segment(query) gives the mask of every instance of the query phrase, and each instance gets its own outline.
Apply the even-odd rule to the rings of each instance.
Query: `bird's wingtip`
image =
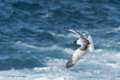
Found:
[[[67,65],[64,67],[68,68],[72,67],[74,64],[70,65]]]
[[[64,27],[64,30],[68,31],[69,29],[70,28]]]
[[[70,67],[66,66],[64,67],[68,68]]]

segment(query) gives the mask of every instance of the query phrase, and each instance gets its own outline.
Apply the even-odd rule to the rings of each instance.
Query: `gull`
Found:
[[[94,44],[93,43],[92,38],[89,34],[88,39],[84,38],[86,37],[84,36],[80,33],[71,29],[65,28],[64,29],[64,30],[69,31],[70,31],[77,34],[79,38],[78,40],[74,40],[71,44],[74,44],[81,45],[74,53],[70,58],[67,63],[66,66],[66,68],[69,68],[76,64],[81,57],[87,52],[87,48],[88,50],[89,48],[90,52],[93,52],[94,48]]]

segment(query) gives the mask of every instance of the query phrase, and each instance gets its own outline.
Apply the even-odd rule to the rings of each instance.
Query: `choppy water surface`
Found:
[[[0,80],[120,80],[120,0],[99,0],[101,1],[95,0],[38,0],[0,0]],[[76,30],[82,33],[87,37],[90,34],[93,38],[95,48],[94,52],[90,53],[89,50],[79,61],[76,65],[69,69],[65,68],[66,63],[69,58],[79,46],[75,45],[70,45],[70,43],[78,38],[75,34],[70,32],[64,31],[64,27],[68,27],[68,28]]]

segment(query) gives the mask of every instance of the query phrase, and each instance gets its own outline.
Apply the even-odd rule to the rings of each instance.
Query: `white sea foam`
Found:
[[[37,71],[48,70],[51,68],[49,67],[45,67],[39,68],[41,67],[35,67],[33,70]]]
[[[63,34],[57,34],[51,31],[46,31],[52,35],[57,36],[68,38],[78,38],[78,36],[74,33],[68,33],[67,35]],[[87,31],[83,33],[84,36],[89,33]],[[81,31],[80,30],[80,32],[81,32]]]
[[[53,32],[49,31],[47,32],[54,36],[62,37],[67,38],[74,38],[77,37],[75,38],[79,37],[75,34],[73,33],[68,33],[67,35],[63,34],[57,34]]]
[[[37,30],[37,32],[45,32],[45,30]]]
[[[46,14],[41,16],[42,18],[46,18],[53,17],[53,13],[51,12],[47,13]]]
[[[71,38],[76,38],[74,37],[78,38],[78,36],[77,35],[73,33],[69,33],[66,37]]]
[[[50,33],[52,35],[56,36],[60,36],[65,37],[65,35],[63,34],[57,34],[53,32],[49,31],[47,32]]]
[[[114,63],[115,64],[111,63],[106,63],[106,65],[111,66],[113,68],[119,68],[120,66],[118,66],[118,65]]]
[[[31,45],[30,44],[19,41],[18,41],[14,44],[18,46],[30,48],[39,50],[40,51],[46,51],[59,50],[65,51],[67,53],[71,54],[75,51],[69,48],[63,48],[56,45],[45,47],[41,47],[43,46],[38,47]]]
[[[95,63],[98,61],[88,61],[84,60],[81,64],[81,62],[78,62],[79,65],[75,66],[70,69],[66,69],[65,66],[65,65],[67,61],[68,60],[61,59],[47,58],[46,60],[45,58],[45,63],[47,67],[35,67],[32,69],[25,69],[17,70],[13,69],[5,71],[0,71],[0,79],[3,80],[80,80],[78,79],[84,80],[89,79],[84,77],[94,77],[91,79],[95,80],[99,80],[99,78],[95,78],[94,76],[99,75],[99,76],[103,76],[107,78],[109,78],[109,76],[114,76],[119,74],[119,70],[115,70],[116,75],[111,72],[115,72],[112,68],[116,69],[114,68],[118,68],[120,67],[112,63],[108,63],[105,65],[112,67],[110,68],[106,67],[102,62],[101,64]],[[95,66],[93,65],[104,66],[104,69],[95,68],[97,70],[94,70],[94,68]],[[5,75],[14,76],[19,76],[17,75],[26,76],[24,77],[5,77]],[[110,73],[109,75],[107,71],[109,71],[109,72]],[[110,71],[109,70],[112,69],[113,71]],[[104,79],[102,80],[108,80],[106,79],[102,78]],[[83,65],[83,63],[85,64],[87,65]],[[83,68],[81,67],[82,65],[83,67]],[[93,66],[93,69],[90,68],[92,68]],[[77,67],[77,71],[76,69]]]
[[[103,49],[95,49],[94,52],[103,52]]]
[[[58,59],[50,58],[48,62],[48,58],[47,57],[44,61],[46,62],[46,65],[54,67],[64,67],[67,61],[67,60],[62,59]],[[56,64],[57,62],[57,66]]]
[[[120,53],[119,53],[114,56],[119,57],[120,57]]]
[[[114,44],[114,45],[118,44],[119,46],[120,42],[110,42]]]
[[[32,69],[31,69],[13,70],[9,70],[5,72],[5,71],[0,72],[0,77],[2,80],[6,80],[7,79],[3,76],[7,73],[8,74],[14,73],[13,74],[17,73],[19,75],[24,75],[27,77],[23,78],[13,78],[11,79],[24,80],[73,80],[79,80],[79,79],[83,80],[87,79],[84,77],[93,77],[97,75],[102,76],[108,77],[113,76],[119,75],[119,70],[118,72],[120,65],[120,59],[119,57],[120,55],[118,51],[117,53],[111,50],[112,51],[108,50],[110,51],[103,49],[94,49],[96,50],[92,53],[94,54],[89,54],[89,53],[83,56],[83,57],[76,65],[69,69],[67,69],[65,68],[66,62],[69,60],[65,59],[59,59],[48,57],[44,58],[43,61],[46,66],[47,67],[35,67]],[[69,48],[63,48],[59,46],[55,45],[46,47],[41,47],[43,46],[38,47],[31,44],[26,43],[19,41],[14,45],[29,48],[36,49],[41,51],[50,50],[50,51],[55,50],[59,50],[63,51],[67,54],[73,54],[75,50],[73,50]],[[61,34],[56,34],[52,33],[52,35],[62,36],[61,35]],[[109,63],[109,61],[113,61],[114,62],[116,61],[118,63]],[[93,80],[97,80],[99,78],[93,78]],[[116,74],[113,74],[114,71]],[[113,71],[109,71],[109,70],[113,70]],[[8,80],[11,78],[7,78]],[[96,70],[93,69],[95,68]],[[107,73],[109,72],[110,74]],[[105,80],[104,78],[103,80]]]
[[[116,28],[115,27],[114,31],[120,31],[120,26]]]
[[[38,47],[31,45],[30,45],[26,43],[20,42],[22,41],[18,41],[14,44],[21,46],[25,46],[26,47],[38,49]]]

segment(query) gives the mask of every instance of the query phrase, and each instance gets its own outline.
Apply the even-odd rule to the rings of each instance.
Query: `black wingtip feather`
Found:
[[[67,64],[66,67],[67,68],[69,68],[73,66],[74,64],[68,66]]]
[[[65,27],[64,26],[64,30],[68,31],[70,29]]]

